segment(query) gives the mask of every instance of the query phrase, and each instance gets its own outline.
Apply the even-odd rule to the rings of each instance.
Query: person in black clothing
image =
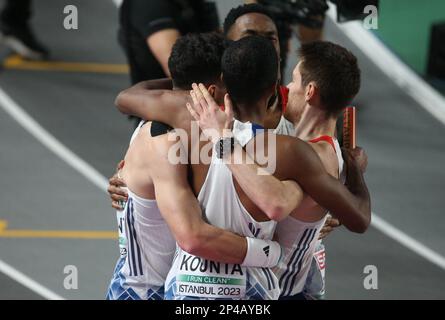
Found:
[[[130,69],[131,84],[135,84],[147,80],[170,77],[168,66],[168,61],[173,45],[180,36],[189,33],[195,33],[215,31],[219,26],[219,22],[215,4],[204,0],[124,0],[120,10],[120,18],[119,41],[127,57]],[[140,119],[135,118],[135,126],[139,123]]]
[[[130,67],[131,82],[134,84],[146,80],[164,78],[170,76],[167,64],[173,45],[180,36],[189,33],[216,31],[219,25],[216,9],[213,3],[202,0],[124,0],[120,10],[120,21],[119,40],[126,54]]]
[[[37,40],[33,34],[29,24],[29,21],[32,15],[31,6],[31,0],[7,0],[4,7],[0,14],[0,41],[25,58],[36,60],[48,59],[49,55],[49,51]]]

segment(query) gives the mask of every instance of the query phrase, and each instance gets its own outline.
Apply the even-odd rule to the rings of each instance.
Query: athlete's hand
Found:
[[[341,226],[341,224],[339,220],[329,215],[323,227],[320,232],[319,239],[320,240],[324,239],[327,236],[336,228],[340,226]]]
[[[357,166],[363,174],[365,172],[368,164],[368,157],[366,153],[363,148],[357,147],[356,148],[352,150],[344,148],[342,148],[342,154],[346,165],[346,169],[350,167],[351,166]]]
[[[356,147],[355,149],[351,150],[352,155],[359,166],[362,173],[365,173],[368,165],[368,157],[365,151],[365,150],[360,147]]]
[[[126,187],[126,185],[124,181],[120,178],[118,173],[120,169],[122,169],[124,165],[124,160],[120,161],[117,167],[116,173],[109,179],[109,185],[107,190],[110,196],[112,203],[112,207],[118,210],[122,210],[124,209],[121,204],[123,202],[127,201],[128,197],[128,195],[126,191],[121,187]]]
[[[193,89],[190,93],[193,101],[193,105],[187,103],[187,108],[193,117],[198,123],[204,134],[215,143],[220,137],[225,136],[226,133],[231,133],[230,129],[233,122],[233,105],[227,93],[225,97],[225,109],[223,112],[203,84],[193,84]]]

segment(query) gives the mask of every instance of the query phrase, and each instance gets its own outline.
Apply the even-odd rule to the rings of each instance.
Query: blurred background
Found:
[[[0,299],[103,299],[119,253],[116,232],[116,219],[106,191],[107,182],[127,147],[134,123],[117,111],[113,102],[119,92],[146,75],[129,74],[130,67],[138,65],[136,54],[144,54],[127,28],[131,13],[119,14],[120,0],[70,0],[2,1],[0,19],[0,173]],[[318,37],[341,44],[358,56],[363,78],[361,91],[354,103],[358,109],[358,144],[366,149],[369,156],[369,165],[366,177],[373,201],[373,225],[365,235],[354,235],[341,227],[326,239],[327,259],[327,299],[445,299],[445,139],[445,2],[438,0],[415,1],[369,0],[366,4],[378,4],[377,27],[355,19],[363,16],[363,3],[356,9],[357,1],[331,1],[319,28],[305,29],[310,22],[294,6],[295,14],[287,19],[292,28],[284,84],[288,81],[297,62],[295,52],[302,37]],[[366,266],[375,266],[378,271],[378,288],[367,290],[364,285]],[[228,11],[244,1],[215,0],[219,21],[223,21]],[[73,266],[78,273],[78,287],[66,290],[66,276],[72,274]],[[77,9],[78,22],[66,18],[74,12],[71,5]],[[164,1],[146,1],[157,10]],[[156,75],[167,72],[160,62]],[[320,1],[307,1],[315,10]]]

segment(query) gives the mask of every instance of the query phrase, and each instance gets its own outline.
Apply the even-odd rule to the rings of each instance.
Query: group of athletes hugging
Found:
[[[367,156],[361,148],[342,150],[336,137],[336,123],[339,115],[360,90],[360,72],[356,57],[345,48],[327,41],[317,41],[301,45],[298,51],[299,62],[294,68],[291,82],[285,87],[280,85],[280,45],[273,17],[262,5],[251,4],[232,9],[225,20],[223,33],[190,34],[182,37],[174,45],[169,61],[170,79],[145,81],[121,92],[115,102],[120,111],[143,119],[134,133],[123,161],[119,164],[117,173],[110,180],[109,192],[118,215],[120,254],[107,294],[107,299],[174,299],[178,300],[225,299],[257,300],[322,299],[325,293],[325,251],[321,240],[341,224],[352,232],[361,233],[367,231],[371,218],[370,196],[363,177],[367,164]]]

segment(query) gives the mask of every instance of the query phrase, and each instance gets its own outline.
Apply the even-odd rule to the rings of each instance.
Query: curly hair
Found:
[[[208,84],[215,83],[221,77],[221,58],[227,46],[227,42],[221,34],[213,32],[212,33],[192,34],[188,34],[178,39],[172,48],[172,52],[168,62],[169,69],[175,86],[182,89],[190,89],[193,82]]]

